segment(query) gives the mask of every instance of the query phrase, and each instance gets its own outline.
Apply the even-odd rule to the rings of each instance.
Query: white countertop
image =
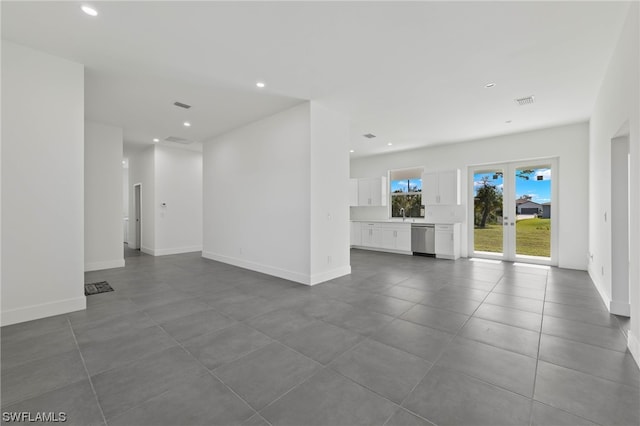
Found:
[[[446,221],[428,220],[421,218],[408,218],[404,221],[401,219],[378,219],[370,220],[358,219],[354,219],[350,220],[351,222],[374,223],[380,223],[401,224],[405,224],[409,225],[413,223],[441,224],[454,224],[460,222],[452,221]]]

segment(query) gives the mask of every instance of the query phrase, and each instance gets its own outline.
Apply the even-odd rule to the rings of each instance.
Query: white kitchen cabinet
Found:
[[[349,205],[352,206],[358,206],[358,179],[351,178],[350,180],[349,178]]]
[[[378,224],[374,223],[363,222],[361,225],[361,246],[366,247],[380,247],[382,242],[382,231]]]
[[[456,205],[460,204],[460,172],[458,168],[454,170],[449,170],[433,172],[425,172],[422,176],[422,205]]]
[[[436,257],[440,258],[456,260],[460,257],[460,251],[459,232],[460,224],[435,224],[435,247]]]
[[[361,178],[357,180],[358,206],[387,206],[387,185],[385,177],[377,177],[375,178]]]
[[[381,224],[382,232],[382,248],[394,250],[407,251],[411,250],[411,224],[385,223]]]
[[[370,223],[362,222],[362,234],[361,247],[375,248],[383,250],[411,252],[411,230],[409,222],[405,224],[393,223]]]
[[[402,227],[396,231],[396,249],[404,251],[411,251],[411,229],[410,224]]]

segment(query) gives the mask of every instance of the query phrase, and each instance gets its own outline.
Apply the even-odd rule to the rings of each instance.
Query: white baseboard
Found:
[[[141,252],[154,256],[155,256],[155,250],[147,247],[141,246],[139,248]]]
[[[408,251],[391,249],[383,248],[372,247],[366,246],[352,245],[351,248],[373,251],[392,253],[396,254],[413,255],[413,251]]]
[[[612,304],[611,298],[607,292],[601,286],[598,280],[594,279],[594,271],[590,268],[589,267],[588,272],[588,273],[594,285],[605,305],[606,306],[610,309],[611,309],[611,302]]]
[[[188,247],[169,248],[161,249],[157,249],[153,250],[153,256],[160,256],[178,254],[188,253],[195,252],[202,252],[202,246],[190,246]]]
[[[338,268],[318,274],[313,275],[310,277],[310,281],[309,285],[315,285],[332,279],[351,274],[351,265],[347,265],[342,267]]]
[[[628,303],[623,302],[619,302],[611,300],[609,304],[609,307],[610,313],[627,317],[631,316],[630,315],[630,304]]]
[[[142,247],[141,250],[144,253],[154,256],[160,256],[178,254],[189,253],[194,252],[198,252],[202,251],[202,246],[191,246],[187,247],[172,248],[158,249],[153,249],[146,247]]]
[[[7,310],[2,310],[1,321],[1,325],[4,326],[29,321],[52,316],[59,315],[86,309],[86,297],[82,296],[77,298],[63,300],[36,305],[27,306],[25,307]]]
[[[124,267],[125,263],[124,259],[116,259],[118,260],[105,261],[93,262],[89,262],[85,263],[84,272],[94,271],[108,269]]]
[[[262,264],[242,259],[235,258],[207,251],[202,251],[202,257],[209,259],[218,261],[254,271],[263,273],[307,285],[311,285],[311,276],[301,273],[287,270]]]
[[[627,342],[629,350],[631,353],[634,359],[640,368],[640,341],[637,336],[636,337],[630,329],[628,335],[628,342]]]

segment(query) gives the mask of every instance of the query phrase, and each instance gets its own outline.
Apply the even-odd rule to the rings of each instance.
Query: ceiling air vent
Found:
[[[527,97],[519,98],[515,99],[515,102],[520,106],[522,106],[532,104],[534,103],[534,96],[529,96]]]
[[[182,138],[173,136],[168,136],[170,137],[167,137],[163,140],[165,141],[182,144],[190,144],[192,141]]]
[[[181,108],[187,109],[191,108],[191,105],[190,105],[176,101],[175,103],[174,101],[174,105]]]
[[[369,133],[362,135],[366,138],[371,139],[377,137],[373,134]]]

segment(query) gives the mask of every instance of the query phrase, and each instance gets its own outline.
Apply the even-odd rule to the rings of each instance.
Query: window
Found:
[[[422,168],[416,168],[414,169],[394,170],[390,171],[390,195],[391,217],[396,218],[403,217],[403,210],[405,217],[414,217],[424,218],[424,207],[422,204]]]

